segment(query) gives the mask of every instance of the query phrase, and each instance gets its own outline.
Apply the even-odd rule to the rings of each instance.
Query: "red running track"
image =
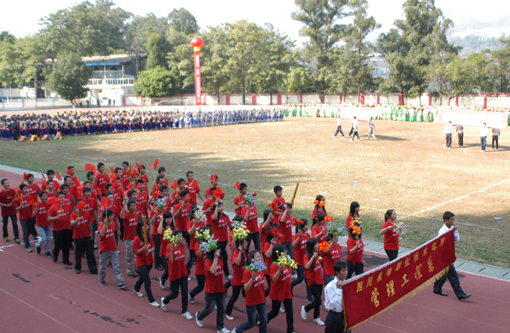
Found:
[[[88,275],[84,259],[82,274],[74,274],[74,268],[65,266],[61,262],[53,263],[51,259],[35,253],[27,253],[22,245],[0,241],[0,308],[3,332],[28,332],[32,331],[55,332],[122,332],[138,330],[157,332],[210,332],[215,330],[215,313],[204,319],[204,328],[197,328],[194,318],[191,322],[181,318],[180,297],[170,302],[168,313],[150,306],[146,297],[138,298],[133,291],[135,280],[125,275],[125,253],[123,243],[119,244],[121,266],[128,288],[127,292],[118,290],[112,268],[107,265],[105,287],[99,286],[97,275]],[[447,281],[443,290],[451,296],[444,297],[433,294],[431,287],[354,329],[355,332],[411,332],[415,333],[444,332],[510,332],[509,299],[510,283],[470,274],[460,273],[461,285],[466,292],[474,294],[469,300],[458,301]],[[300,307],[306,304],[304,286],[300,285],[294,289],[294,323],[296,332],[324,331],[312,322],[310,312],[305,323],[300,317]],[[225,325],[229,330],[246,320],[244,302],[239,298],[233,311],[234,321],[225,320]],[[166,291],[161,289],[157,280],[161,272],[154,269],[151,273],[153,294],[157,301],[168,293],[168,282]],[[286,332],[285,314],[281,314],[268,324],[268,332]],[[368,270],[387,261],[386,257],[367,252],[363,257]],[[195,299],[196,303],[187,305],[192,316],[204,306],[204,296],[202,292]],[[0,179],[7,178],[14,187],[21,182],[21,176],[0,170]],[[189,290],[196,285],[193,272]],[[322,307],[321,318],[325,321],[326,311]],[[8,231],[12,240],[12,228]],[[257,326],[250,331],[257,332]],[[268,298],[268,308],[272,307]]]

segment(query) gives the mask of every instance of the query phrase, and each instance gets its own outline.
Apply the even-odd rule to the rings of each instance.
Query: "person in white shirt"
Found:
[[[354,116],[352,122],[352,126],[350,136],[352,132],[351,142],[352,141],[353,141],[355,136],[357,136],[359,142],[360,138],[358,132],[358,121],[356,116]]]
[[[367,141],[368,139],[369,141],[370,137],[373,137],[375,141],[376,139],[376,138],[374,134],[375,125],[374,122],[373,117],[371,117],[369,123],[369,128]]]
[[[494,150],[494,145],[496,142],[496,149],[497,151],[499,147],[499,143],[500,129],[496,128],[493,128],[492,131],[492,146],[491,150]]]
[[[456,127],[456,131],[458,135],[458,148],[463,147],[463,134],[464,126],[462,125],[457,125]]]
[[[448,279],[458,299],[460,300],[469,298],[472,294],[467,294],[462,290],[458,276],[457,271],[452,263],[449,268],[448,274],[443,277],[435,282],[433,292],[442,296],[448,296],[448,294],[442,291],[442,287],[446,281]],[[438,232],[438,236],[443,234],[447,232],[452,228],[454,229],[454,238],[455,242],[460,242],[460,237],[457,225],[454,225],[455,215],[451,212],[448,211],[444,213],[443,218],[444,223],[442,227]]]
[[[481,152],[485,152],[487,139],[488,131],[488,129],[485,122],[483,125],[479,130],[481,142]]]
[[[325,322],[325,333],[339,333],[344,332],[343,298],[343,289],[342,291],[343,282],[347,276],[347,264],[343,261],[337,261],[333,266],[336,277],[328,284],[327,284],[324,290],[325,296],[325,308],[328,312]]]
[[[451,149],[452,137],[453,128],[452,123],[450,120],[445,126],[444,129],[444,131],[446,139],[446,147],[447,149]]]
[[[334,135],[335,138],[339,132],[340,132],[342,136],[340,137],[343,138],[344,138],[344,134],[341,127],[341,118],[340,114],[338,114],[337,119],[337,129]]]

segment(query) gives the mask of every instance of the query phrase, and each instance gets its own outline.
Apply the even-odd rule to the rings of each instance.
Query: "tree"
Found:
[[[302,66],[296,65],[291,68],[289,73],[287,76],[288,92],[293,92],[300,93],[310,91],[310,87],[312,86],[313,82],[307,70]]]
[[[189,11],[184,8],[180,8],[179,10],[175,9],[168,15],[169,26],[176,31],[184,33],[185,35],[198,34],[199,30],[199,27],[197,23],[196,19]]]
[[[494,84],[494,91],[498,93],[506,93],[510,92],[510,39],[506,39],[504,34],[500,37],[499,42],[502,46],[500,50],[494,51],[492,52],[493,62],[494,64],[493,68],[489,68]]]
[[[177,77],[168,71],[165,67],[161,66],[139,72],[139,77],[135,81],[135,86],[134,91],[137,96],[152,98],[173,96],[180,90],[180,83]]]
[[[376,48],[373,44],[366,40],[367,36],[373,31],[381,27],[381,25],[376,22],[373,16],[369,17],[367,12],[368,4],[368,0],[351,0],[348,5],[353,11],[354,18],[352,23],[348,25],[345,38],[344,37],[347,46],[356,52],[352,62],[352,70],[351,74],[357,85],[358,99],[358,105],[360,102],[361,88],[364,81],[372,81],[372,74],[373,70],[368,63],[370,55]]]
[[[71,52],[59,54],[56,64],[53,67],[48,78],[47,84],[50,89],[62,97],[62,98],[71,102],[73,106],[75,105],[74,100],[86,97],[88,89],[86,86],[92,73],[92,68],[83,63],[80,56]]]
[[[147,37],[145,47],[149,53],[146,64],[146,68],[149,69],[155,68],[159,66],[167,68],[166,56],[169,48],[167,40],[161,35],[154,33],[150,32]]]
[[[387,103],[390,104],[389,99],[389,94],[391,93],[395,93],[399,92],[399,91],[395,84],[391,80],[390,78],[385,78],[380,82],[378,91],[387,98]]]
[[[329,89],[328,77],[334,70],[335,64],[332,58],[333,50],[335,46],[341,39],[345,29],[345,24],[339,24],[338,21],[349,15],[343,11],[349,0],[295,0],[295,4],[299,7],[299,11],[292,13],[292,19],[300,22],[305,25],[300,31],[300,36],[309,37],[309,42],[305,44],[304,49],[312,76],[314,80],[314,86],[318,91],[323,92]],[[320,100],[323,101],[323,95]]]

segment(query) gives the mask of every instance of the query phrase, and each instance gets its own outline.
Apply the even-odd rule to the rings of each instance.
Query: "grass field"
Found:
[[[296,182],[300,183],[293,216],[310,219],[315,195],[325,195],[327,211],[339,223],[344,223],[350,202],[357,201],[361,204],[361,217],[364,222],[364,238],[382,241],[379,232],[386,209],[396,209],[399,221],[407,222],[408,230],[400,245],[414,247],[435,236],[442,224],[441,217],[444,211],[451,210],[456,214],[462,241],[457,246],[457,256],[466,259],[510,267],[509,221],[510,177],[506,172],[510,166],[510,140],[503,132],[499,151],[480,153],[477,128],[466,128],[464,148],[444,149],[443,126],[432,123],[419,123],[378,121],[376,131],[377,141],[366,141],[366,123],[361,124],[362,142],[331,137],[336,127],[335,119],[311,118],[289,118],[284,122],[234,125],[218,127],[75,137],[59,141],[24,143],[0,142],[0,163],[30,170],[44,171],[50,168],[63,172],[68,165],[75,165],[81,179],[85,176],[84,163],[103,161],[108,167],[119,166],[124,159],[132,163],[139,162],[147,165],[160,157],[159,166],[166,166],[168,179],[185,177],[186,171],[193,170],[203,190],[209,186],[208,174],[217,173],[226,196],[225,202],[229,210],[233,210],[234,184],[238,181],[245,181],[251,191],[258,191],[260,214],[273,197],[272,188],[276,185],[284,185],[284,197],[290,202]]]

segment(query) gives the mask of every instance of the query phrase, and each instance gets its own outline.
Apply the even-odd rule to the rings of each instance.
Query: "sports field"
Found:
[[[246,181],[250,190],[258,193],[260,215],[273,197],[272,188],[276,185],[284,185],[284,197],[290,202],[296,183],[300,183],[293,216],[310,219],[315,197],[319,193],[326,197],[326,207],[337,223],[344,223],[350,201],[358,201],[361,205],[360,215],[364,223],[364,238],[382,241],[378,233],[383,222],[384,211],[395,208],[399,220],[408,223],[407,233],[401,242],[403,246],[414,247],[435,236],[442,223],[441,218],[444,211],[449,210],[456,214],[462,241],[457,246],[457,256],[466,259],[510,267],[509,220],[510,176],[506,174],[510,161],[510,140],[502,134],[499,151],[480,152],[477,128],[465,128],[464,148],[456,148],[456,137],[452,149],[444,149],[443,126],[432,123],[420,123],[376,121],[377,141],[366,141],[367,123],[361,123],[362,141],[354,141],[332,137],[336,126],[336,119],[312,118],[288,118],[283,122],[235,125],[203,128],[74,137],[58,141],[16,143],[0,141],[0,164],[44,172],[49,168],[62,172],[70,165],[74,165],[83,180],[85,173],[83,164],[103,162],[108,166],[120,166],[121,162],[152,164],[155,158],[161,158],[159,166],[166,166],[168,178],[185,178],[186,171],[193,170],[202,190],[209,186],[209,173],[218,174],[222,188],[226,194],[225,202],[229,210],[233,210],[234,184],[238,181]],[[350,128],[350,122],[344,122],[344,131]]]

